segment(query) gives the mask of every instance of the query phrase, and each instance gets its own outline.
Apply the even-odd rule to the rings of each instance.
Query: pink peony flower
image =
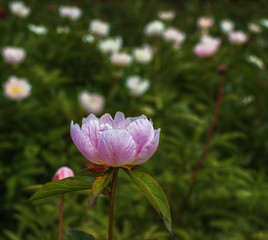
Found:
[[[163,37],[166,41],[173,42],[175,47],[178,48],[180,47],[183,42],[184,42],[186,37],[185,33],[184,33],[181,31],[175,28],[171,27],[170,27],[166,29],[163,34]]]
[[[232,31],[234,32],[230,32],[229,35],[229,41],[234,44],[244,44],[248,39],[247,35],[244,32],[240,31]]]
[[[79,95],[78,99],[81,106],[87,113],[100,114],[103,110],[105,103],[105,99],[102,95],[95,93],[90,93],[87,91],[82,91]]]
[[[197,24],[200,28],[205,29],[212,27],[214,23],[214,19],[209,17],[201,17],[197,20]]]
[[[200,40],[200,42],[199,43],[195,45],[194,49],[194,53],[200,58],[209,57],[215,54],[218,49],[218,48],[220,44],[220,39],[211,37],[207,35],[204,35]]]
[[[59,13],[61,17],[64,17],[68,18],[72,20],[76,20],[81,17],[82,13],[81,9],[75,6],[63,6],[59,7]]]
[[[173,11],[162,11],[158,12],[158,17],[162,20],[166,21],[170,21],[174,19],[175,17],[175,12]]]
[[[90,114],[87,118],[83,119],[81,129],[78,124],[74,124],[72,120],[71,125],[71,136],[73,141],[79,150],[91,163],[106,166],[116,167],[139,165],[147,161],[154,153],[158,147],[160,130],[154,130],[152,122],[147,119],[144,115],[139,117],[131,118],[125,118],[124,114],[118,111],[113,119],[110,114],[105,114],[99,119],[94,114]]]
[[[68,167],[64,166],[60,168],[59,168],[55,174],[52,179],[52,181],[59,180],[61,180],[69,177],[73,177],[74,175],[73,170]]]
[[[116,53],[116,52],[112,54],[110,58],[110,62],[114,65],[120,67],[124,67],[130,65],[132,62],[132,56],[128,55],[130,54],[124,53]]]
[[[18,64],[22,62],[25,58],[26,57],[26,53],[25,53],[24,49],[16,47],[5,47],[2,51],[2,55],[5,61],[12,64]]]
[[[101,36],[107,36],[109,34],[110,30],[110,25],[108,23],[98,19],[95,19],[91,21],[89,27],[90,32],[93,34]]]

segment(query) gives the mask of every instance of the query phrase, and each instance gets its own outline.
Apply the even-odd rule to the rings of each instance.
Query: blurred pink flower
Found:
[[[200,58],[209,57],[215,54],[218,49],[218,48],[220,44],[220,39],[218,38],[214,38],[207,35],[204,35],[200,40],[200,42],[199,43],[195,45],[194,49],[194,53]]]
[[[199,19],[198,17],[197,24],[200,28],[205,29],[212,27],[214,23],[214,19],[209,17],[200,17]]]
[[[61,17],[66,17],[72,20],[76,20],[81,17],[82,12],[81,9],[75,6],[62,6],[60,7],[59,8],[59,13]]]
[[[125,118],[124,114],[118,111],[113,119],[110,114],[105,114],[99,119],[94,114],[90,114],[87,118],[83,119],[81,129],[78,124],[74,124],[72,120],[71,125],[71,136],[73,141],[79,150],[91,163],[107,166],[116,167],[139,165],[145,162],[153,155],[157,148],[159,141],[160,129],[154,130],[152,122],[147,119],[144,115],[139,117],[131,118]]]
[[[124,67],[130,65],[132,62],[132,58],[129,54],[125,53],[116,53],[116,52],[112,54],[110,58],[111,63],[116,66],[120,67]]]
[[[229,40],[231,43],[238,44],[245,44],[243,43],[247,42],[248,38],[246,34],[244,32],[240,31],[232,31],[234,32],[230,32],[229,35]]]
[[[95,34],[101,36],[107,36],[109,34],[110,30],[110,25],[108,23],[98,19],[95,19],[91,21],[89,27],[89,31],[93,34]]]
[[[73,177],[74,175],[73,170],[68,167],[64,166],[60,168],[59,168],[55,174],[52,179],[52,181],[59,180],[61,180],[69,177]]]
[[[158,13],[158,17],[162,20],[170,21],[174,19],[175,17],[175,12],[173,11],[159,11]]]
[[[25,59],[26,55],[26,54],[23,48],[13,47],[5,47],[2,51],[2,55],[5,61],[9,63],[16,64],[20,63]]]
[[[88,91],[84,91],[80,93],[78,99],[79,97],[79,102],[82,107],[87,113],[100,114],[103,110],[105,103],[105,99],[102,95],[95,93],[89,93]]]
[[[163,34],[163,38],[167,41],[173,42],[175,47],[177,48],[181,46],[181,44],[185,41],[186,35],[181,31],[173,27],[170,27],[166,29]]]
[[[11,100],[22,100],[26,98],[30,95],[31,89],[32,88],[27,79],[22,78],[18,78],[14,76],[10,76],[7,81],[3,84],[4,92],[5,97]]]

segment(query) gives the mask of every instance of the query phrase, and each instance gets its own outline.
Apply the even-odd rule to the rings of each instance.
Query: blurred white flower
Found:
[[[9,5],[10,10],[12,14],[16,16],[21,18],[25,18],[28,17],[31,11],[32,10],[23,3],[25,2],[19,1],[13,1],[15,2],[11,2]]]
[[[249,22],[248,27],[251,32],[257,33],[261,33],[262,31],[261,27],[255,23],[250,23]]]
[[[173,11],[159,11],[158,13],[158,17],[162,20],[170,21],[174,19],[175,17],[175,12]]]
[[[131,76],[129,76],[126,80],[126,89],[127,87],[130,93],[131,94],[135,96],[140,96],[144,94],[148,89],[150,85],[150,84],[149,80],[145,79],[141,79],[139,76],[135,75]]]
[[[242,97],[240,98],[242,103],[245,105],[247,105],[255,100],[255,96],[251,95],[247,95],[249,96]]]
[[[12,64],[16,64],[20,63],[25,59],[26,55],[26,54],[23,48],[13,47],[5,47],[2,51],[2,55],[5,61]]]
[[[260,25],[261,24],[266,28],[268,28],[268,19],[260,19],[259,23],[260,21]]]
[[[31,86],[29,83],[27,79],[21,78],[17,78],[16,76],[12,76],[8,78],[8,79],[3,85],[4,95],[5,97],[11,100],[22,100],[26,98],[30,95],[31,90]]]
[[[132,58],[129,54],[125,53],[113,53],[110,58],[110,60],[113,65],[121,67],[130,65],[132,62]]]
[[[199,19],[198,17],[197,24],[201,29],[207,29],[213,26],[214,22],[214,19],[209,17],[200,17]]]
[[[200,42],[199,43],[195,45],[194,49],[194,53],[200,58],[209,57],[215,54],[219,47],[221,42],[219,38],[215,38],[207,35],[204,35],[200,40]]]
[[[134,49],[133,52],[134,57],[136,61],[137,62],[143,64],[149,63],[152,60],[153,56],[153,52],[151,48],[147,46],[142,46],[144,47],[136,48]]]
[[[68,26],[59,26],[56,28],[56,32],[59,34],[66,34],[70,32],[70,30]]]
[[[102,95],[95,93],[91,93],[87,91],[84,91],[80,93],[78,97],[80,105],[87,113],[100,114],[103,110],[105,103],[105,99]]]
[[[48,33],[48,29],[43,25],[39,25],[29,24],[28,27],[29,30],[37,35],[46,35]]]
[[[243,43],[247,42],[248,38],[246,34],[244,32],[240,31],[232,31],[234,32],[230,32],[229,35],[229,41],[234,44],[245,44]]]
[[[156,20],[155,21],[149,22],[145,27],[144,31],[145,35],[149,36],[153,36],[160,35],[164,32],[165,28],[164,24],[160,21]]]
[[[122,45],[122,38],[120,37],[116,37],[114,38],[110,38],[103,40],[99,41],[98,47],[102,53],[112,53],[117,52],[121,49]]]
[[[251,55],[247,57],[247,61],[254,64],[255,65],[261,69],[264,69],[265,67],[263,60],[256,56],[252,55]]]
[[[72,20],[76,20],[81,17],[82,13],[81,9],[75,6],[63,6],[59,7],[59,13],[61,17],[64,17],[68,18]]]
[[[89,34],[87,34],[82,37],[82,41],[85,43],[93,43],[95,39],[93,35]]]
[[[184,33],[181,31],[175,28],[171,27],[167,28],[163,34],[163,38],[167,41],[173,42],[175,47],[178,48],[179,48],[184,41],[186,37],[185,33]]]
[[[225,19],[220,22],[220,27],[221,31],[225,33],[229,33],[229,32],[233,31],[234,27],[234,23],[230,20],[229,19]]]
[[[98,19],[95,19],[90,22],[89,30],[90,30],[92,34],[95,34],[101,36],[106,36],[108,35],[110,30],[110,26],[109,24]]]

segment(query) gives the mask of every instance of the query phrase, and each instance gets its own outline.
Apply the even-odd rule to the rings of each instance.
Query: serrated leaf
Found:
[[[94,180],[94,178],[90,177],[71,177],[66,179],[54,181],[44,184],[42,188],[35,193],[35,194],[28,200],[33,201],[53,196],[58,195],[64,194],[70,192],[90,189]]]
[[[114,170],[112,170],[107,172],[103,175],[96,177],[92,184],[90,196],[89,201],[89,208],[94,204],[97,199],[99,195],[104,189],[109,181],[114,172]]]
[[[171,219],[170,208],[166,197],[163,191],[159,185],[159,184],[153,179],[154,178],[140,168],[136,168],[132,170],[125,170],[125,172],[129,175],[131,179],[141,190],[163,220],[165,225],[170,233],[173,234],[172,229],[172,223]]]
[[[82,231],[76,230],[65,230],[66,235],[68,240],[95,240],[95,239],[92,235]]]

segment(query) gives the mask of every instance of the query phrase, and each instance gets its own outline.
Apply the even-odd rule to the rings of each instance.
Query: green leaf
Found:
[[[90,234],[86,233],[82,231],[76,230],[65,230],[66,236],[67,234],[67,239],[70,240],[95,240],[95,238]]]
[[[90,177],[71,177],[66,179],[53,181],[48,183],[44,184],[42,188],[35,193],[29,200],[32,201],[41,199],[57,195],[65,194],[66,193],[75,191],[84,190],[90,189],[94,180],[94,178]]]
[[[160,215],[163,220],[165,225],[170,233],[173,234],[172,229],[172,223],[171,219],[170,208],[166,197],[163,191],[157,182],[147,173],[141,169],[139,168],[132,169],[134,170],[128,169],[129,170],[124,169],[126,173],[130,176],[131,180],[136,184],[145,195],[151,204]]]
[[[89,208],[94,204],[98,197],[101,192],[102,192],[109,181],[114,172],[114,170],[109,170],[111,171],[108,171],[103,175],[96,177],[92,184],[90,196],[89,201]]]

